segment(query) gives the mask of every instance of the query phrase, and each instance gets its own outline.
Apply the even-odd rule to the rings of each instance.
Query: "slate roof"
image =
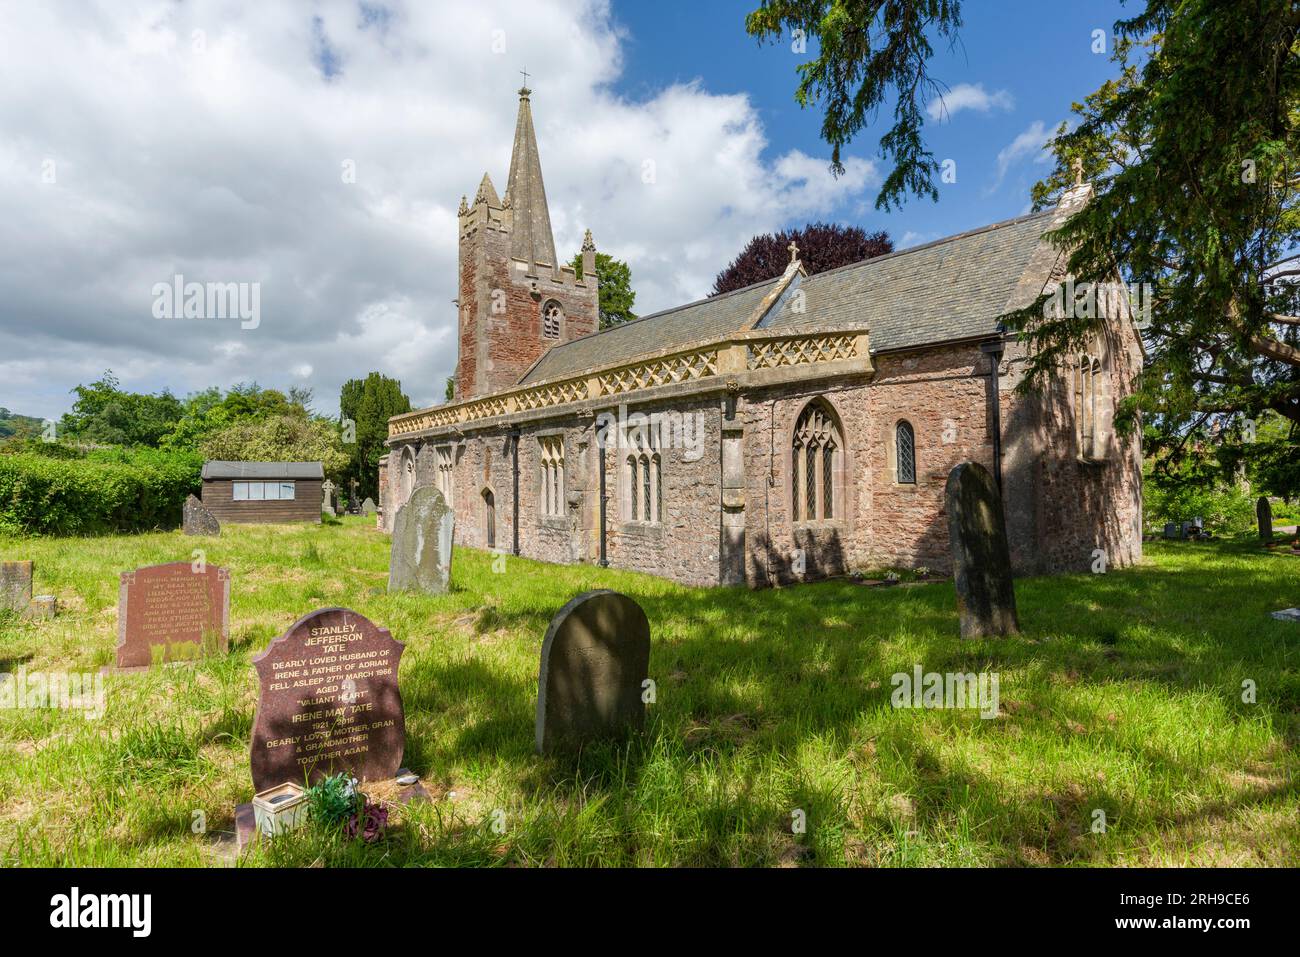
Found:
[[[1054,257],[1039,257],[1032,265],[1043,272],[1040,282],[1021,283],[1056,210],[1045,210],[802,279],[805,309],[802,314],[793,313],[789,296],[763,326],[772,331],[805,331],[867,325],[873,353],[997,333],[997,316],[1028,303],[1041,290]],[[523,377],[522,384],[571,375],[596,366],[632,361],[640,356],[745,330],[756,308],[778,280],[773,279],[726,294],[677,307],[554,347]]]
[[[321,462],[238,462],[213,460],[205,463],[202,472],[202,479],[234,479],[247,480],[282,479],[323,479],[323,467]]]

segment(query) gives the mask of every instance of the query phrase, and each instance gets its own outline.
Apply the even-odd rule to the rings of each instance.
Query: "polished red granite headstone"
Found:
[[[365,617],[345,608],[326,608],[303,616],[254,660],[261,684],[251,749],[251,768],[254,787],[258,792],[287,781],[314,782],[333,773],[347,772],[361,780],[391,779],[401,765],[404,749],[404,711],[397,680],[398,666],[404,645]]]
[[[225,653],[229,647],[230,571],[211,564],[177,562],[146,567],[121,573],[119,589],[117,663],[119,669],[146,668],[156,661],[161,663],[193,659],[205,654]]]

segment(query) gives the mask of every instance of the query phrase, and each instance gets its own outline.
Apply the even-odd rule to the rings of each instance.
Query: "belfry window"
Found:
[[[542,332],[544,338],[553,339],[560,339],[564,314],[561,304],[554,300],[550,300],[543,307],[542,320]]]
[[[835,417],[827,405],[819,401],[810,404],[799,417],[793,435],[791,456],[791,513],[793,521],[803,523],[832,520],[841,512],[839,499],[842,494],[839,476],[843,460],[843,442]]]

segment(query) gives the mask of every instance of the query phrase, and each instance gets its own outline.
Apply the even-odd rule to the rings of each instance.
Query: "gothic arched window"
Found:
[[[437,466],[437,487],[442,494],[446,503],[450,507],[453,501],[454,477],[454,448],[450,446],[440,446],[436,448]]]
[[[1098,395],[1102,382],[1101,360],[1093,355],[1081,354],[1076,369],[1075,398],[1075,423],[1080,457],[1089,459],[1098,458],[1101,445],[1098,423]]]
[[[553,339],[560,339],[564,313],[561,304],[553,299],[544,304],[542,315],[542,330],[544,338]]]
[[[632,439],[632,449],[626,460],[624,504],[624,517],[626,521],[657,524],[662,522],[662,460],[658,450],[659,444],[656,429],[643,430]]]
[[[541,472],[540,476],[541,492],[540,498],[542,515],[553,517],[564,515],[564,447],[563,436],[553,435],[538,438],[541,451]]]
[[[797,421],[792,440],[792,465],[791,501],[793,522],[830,521],[842,512],[840,500],[842,484],[838,479],[843,460],[843,443],[837,422],[829,407],[820,401],[815,401],[806,408]]]
[[[916,484],[916,460],[915,437],[912,426],[906,421],[901,421],[896,425],[895,438],[896,470],[896,481],[900,484]]]

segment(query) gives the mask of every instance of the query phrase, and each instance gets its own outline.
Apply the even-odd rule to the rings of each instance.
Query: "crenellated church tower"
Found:
[[[555,345],[596,332],[598,321],[598,293],[595,269],[595,247],[588,229],[582,248],[583,280],[579,280],[572,268],[557,261],[531,111],[529,88],[520,89],[518,115],[506,192],[501,198],[486,173],[471,204],[462,198],[459,214],[459,335],[455,398],[461,400],[499,391],[515,384],[539,358]]]

